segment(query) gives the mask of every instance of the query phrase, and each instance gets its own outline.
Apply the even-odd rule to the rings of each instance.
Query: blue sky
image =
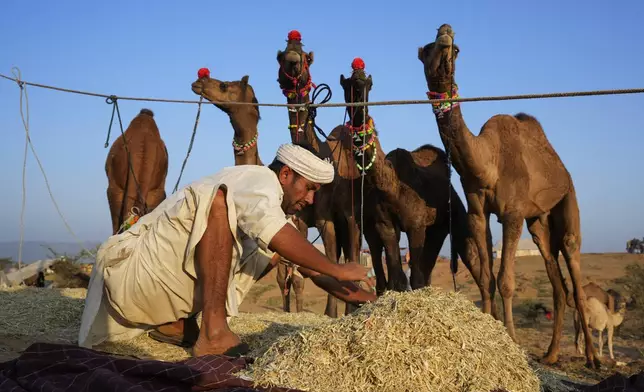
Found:
[[[312,72],[314,83],[328,83],[334,92],[332,102],[342,101],[339,73],[349,74],[352,58],[361,56],[374,80],[371,100],[425,99],[426,85],[416,49],[432,40],[441,23],[452,24],[460,50],[456,76],[462,97],[644,87],[641,17],[644,3],[629,0],[613,7],[599,1],[500,1],[406,2],[387,2],[383,9],[371,3],[250,1],[240,2],[62,1],[4,1],[0,21],[0,35],[3,39],[0,73],[10,75],[12,66],[19,66],[26,81],[117,95],[186,99],[196,99],[190,88],[200,67],[210,67],[213,77],[235,81],[248,74],[261,103],[285,103],[277,84],[276,51],[283,48],[288,30],[299,29],[306,49],[316,52]],[[580,204],[584,252],[624,251],[626,239],[644,236],[644,210],[641,206],[644,133],[644,95],[625,95],[558,99],[468,103],[463,106],[465,119],[474,134],[493,114],[524,111],[537,117],[572,175]],[[47,173],[57,202],[74,231],[84,240],[103,240],[111,233],[104,166],[107,149],[103,148],[111,111],[105,100],[29,87],[31,137]],[[19,238],[22,157],[25,137],[19,114],[19,90],[15,83],[0,79],[0,161],[4,203],[0,206],[0,242]],[[379,128],[382,147],[387,151],[397,147],[412,149],[429,142],[442,147],[431,107],[424,105],[374,107],[371,112]],[[231,127],[226,115],[211,105],[203,110],[194,148],[182,178],[182,185],[233,164]],[[171,192],[187,150],[197,105],[133,102],[120,103],[125,127],[143,106],[152,109],[171,156],[166,189]],[[29,155],[25,239],[49,241],[74,241],[55,211],[34,158]],[[278,145],[289,140],[286,108],[262,108],[259,142],[261,158],[269,162]],[[319,109],[318,124],[327,131],[343,121],[342,108]],[[494,242],[500,239],[500,225],[493,221]],[[458,193],[464,195],[456,174],[455,178]]]

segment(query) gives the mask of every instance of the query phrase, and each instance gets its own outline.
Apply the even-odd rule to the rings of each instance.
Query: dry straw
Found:
[[[540,381],[529,365],[525,352],[511,340],[501,323],[483,313],[462,294],[431,288],[404,293],[388,293],[373,304],[368,304],[352,315],[317,326],[307,327],[281,338],[262,356],[257,359],[249,371],[243,374],[262,386],[285,386],[317,392],[358,391],[491,391],[500,388],[515,392],[540,390]]]
[[[258,358],[252,367],[242,374],[262,385],[279,385],[314,391],[490,391],[500,387],[512,392],[539,391],[539,380],[528,364],[525,352],[510,339],[501,323],[484,314],[464,295],[428,288],[408,293],[388,293],[376,302],[363,307],[354,314],[336,320],[310,313],[293,314],[278,312],[239,315],[231,320],[231,327],[252,349],[251,356]],[[0,334],[3,340],[12,336],[22,336],[24,341],[46,341],[75,343],[86,292],[86,289],[54,289],[18,288],[0,291]],[[157,342],[143,335],[130,341],[104,344],[94,349],[120,355],[174,361],[186,359],[191,355],[186,349]]]

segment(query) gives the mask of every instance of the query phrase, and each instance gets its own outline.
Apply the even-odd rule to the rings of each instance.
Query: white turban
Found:
[[[288,143],[280,146],[277,151],[276,159],[288,166],[293,170],[308,180],[315,183],[322,184],[327,184],[332,182],[334,178],[334,166],[327,160],[323,160],[304,148],[294,144]]]

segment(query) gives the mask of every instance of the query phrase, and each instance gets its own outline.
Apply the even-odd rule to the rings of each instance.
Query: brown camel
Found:
[[[210,77],[209,69],[201,68],[198,73],[198,78],[192,85],[192,91],[196,94],[204,97],[229,116],[234,132],[233,144],[235,165],[263,165],[259,156],[257,144],[258,140],[258,125],[260,118],[259,106],[226,104],[225,102],[241,102],[254,103],[258,102],[252,87],[248,82],[249,77],[244,75],[240,81],[225,82]],[[282,293],[284,311],[290,311],[290,286],[294,287],[298,312],[302,311],[304,283],[304,278],[298,273],[291,273],[289,278],[288,271],[290,264],[283,258],[277,268],[277,281]],[[305,236],[308,231],[308,225],[295,217],[294,222],[298,228]]]
[[[347,107],[350,121],[347,125],[353,133],[354,150],[358,164],[364,167],[370,194],[377,197],[369,197],[370,203],[378,207],[372,218],[375,224],[365,224],[364,233],[375,261],[381,258],[383,244],[387,253],[389,279],[403,284],[396,289],[405,290],[407,281],[402,268],[398,243],[400,229],[407,234],[410,248],[411,288],[418,289],[431,284],[431,275],[441,248],[449,232],[450,215],[448,188],[452,195],[452,230],[455,249],[483,292],[483,288],[479,283],[480,267],[468,229],[466,210],[460,198],[449,182],[446,152],[428,143],[411,152],[400,148],[394,150],[385,156],[378,139],[373,119],[369,114],[368,106],[358,107]],[[373,82],[371,75],[366,76],[364,60],[357,58],[352,61],[353,72],[348,79],[341,75],[340,82],[344,90],[344,98],[346,103],[368,102]],[[383,281],[384,275],[381,263],[373,263],[378,281]],[[390,257],[395,263],[389,264]]]
[[[360,209],[356,201],[360,200],[358,180],[360,175],[354,164],[349,161],[352,157],[350,135],[344,126],[337,127],[325,142],[318,138],[307,110],[289,108],[289,130],[293,141],[305,141],[323,156],[328,157],[335,163],[337,174],[333,183],[323,186],[316,194],[314,204],[299,214],[309,227],[317,226],[323,241],[326,255],[331,261],[339,262],[341,247],[346,262],[360,262],[360,231],[356,214]],[[279,84],[289,104],[301,104],[310,102],[309,94],[313,85],[311,81],[310,68],[314,60],[314,52],[304,52],[300,33],[294,30],[289,33],[285,51],[278,50],[277,61],[279,65],[278,76]],[[325,314],[331,317],[337,317],[337,299],[329,294]],[[347,304],[345,314],[349,313],[355,309]]]
[[[142,109],[129,125],[125,132],[116,139],[109,150],[105,165],[106,174],[108,179],[107,197],[110,208],[113,228],[113,234],[118,233],[123,224],[132,212],[139,218],[155,208],[166,198],[165,185],[168,168],[168,153],[153,117],[153,112],[148,109]]]
[[[473,135],[466,126],[458,103],[441,103],[433,105],[442,142],[451,152],[455,169],[459,173],[468,204],[468,220],[480,255],[482,284],[490,291],[485,293],[483,304],[484,311],[490,313],[494,298],[495,284],[492,269],[492,244],[489,226],[490,214],[495,214],[503,228],[503,250],[498,278],[500,291],[503,301],[505,325],[510,336],[516,340],[512,312],[512,302],[515,286],[514,268],[516,247],[521,235],[524,220],[545,261],[547,272],[553,288],[555,322],[550,346],[542,361],[551,364],[557,362],[566,303],[568,299],[568,291],[558,263],[559,251],[563,253],[572,280],[575,307],[585,321],[585,295],[582,288],[580,258],[581,239],[579,211],[573,182],[569,173],[548,140],[540,124],[535,118],[524,113],[514,115],[495,115],[484,124],[478,136]],[[455,61],[460,50],[453,42],[453,32],[450,25],[444,24],[438,30],[436,41],[418,49],[418,58],[423,64],[430,98],[454,98],[458,96],[454,79]],[[600,362],[591,343],[591,336],[587,324],[583,323],[586,346],[587,365],[599,367]]]

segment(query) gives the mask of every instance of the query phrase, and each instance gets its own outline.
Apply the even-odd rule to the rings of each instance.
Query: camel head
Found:
[[[310,71],[310,67],[313,63],[314,59],[314,55],[313,51],[307,53],[303,50],[301,40],[301,34],[296,30],[289,31],[286,47],[284,51],[278,50],[277,57],[277,61],[279,65],[278,77],[278,81],[283,93],[289,100],[306,97],[312,86]]]
[[[210,71],[206,68],[201,68],[198,73],[198,78],[191,86],[193,92],[198,95],[202,96],[210,101],[221,110],[230,115],[252,107],[256,111],[259,120],[259,106],[227,104],[233,102],[258,103],[252,87],[248,82],[249,76],[247,75],[243,76],[241,80],[237,81],[223,81],[210,77]]]
[[[435,41],[424,46],[418,49],[418,59],[424,64],[424,71],[429,91],[439,93],[449,92],[454,81],[455,61],[459,52],[458,46],[454,44],[454,32],[449,24],[442,24],[438,30]]]
[[[351,65],[353,70],[351,76],[347,79],[342,73],[340,76],[340,83],[344,91],[344,98],[346,103],[369,102],[369,94],[373,84],[371,75],[367,76],[365,72],[365,62],[360,58],[355,58]],[[361,107],[346,107],[347,114],[354,125],[360,124],[364,122],[368,115],[368,106]]]

